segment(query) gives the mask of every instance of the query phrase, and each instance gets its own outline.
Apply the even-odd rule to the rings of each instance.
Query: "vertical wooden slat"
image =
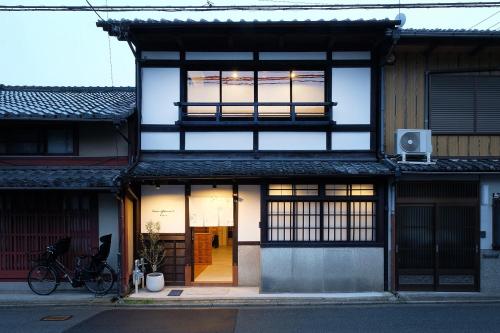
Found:
[[[479,143],[479,136],[469,136],[469,147],[468,156],[480,156]]]
[[[455,157],[459,155],[459,141],[458,136],[450,136],[448,140],[448,156]]]

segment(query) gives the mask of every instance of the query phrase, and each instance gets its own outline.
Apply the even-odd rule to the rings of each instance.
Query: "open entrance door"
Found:
[[[196,284],[205,284],[216,283],[233,284],[233,276],[234,257],[236,241],[233,239],[234,231],[234,225],[233,188],[231,185],[225,186],[200,185],[191,187],[191,194],[189,198],[189,220],[191,231],[192,246],[193,250],[192,265],[192,282]]]

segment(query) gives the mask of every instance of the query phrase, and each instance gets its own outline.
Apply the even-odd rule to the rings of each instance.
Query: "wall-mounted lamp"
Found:
[[[212,188],[216,189],[218,187],[216,186],[218,185],[214,184],[213,183]]]
[[[160,183],[158,182],[155,183],[156,190],[159,190],[160,188]]]

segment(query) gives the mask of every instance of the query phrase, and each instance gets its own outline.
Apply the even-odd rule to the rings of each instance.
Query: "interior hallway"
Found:
[[[227,246],[221,246],[218,248],[212,248],[212,265],[195,265],[195,282],[232,282],[232,246],[231,245]]]

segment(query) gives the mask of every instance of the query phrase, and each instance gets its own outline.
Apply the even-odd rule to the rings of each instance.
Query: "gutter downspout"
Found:
[[[118,234],[119,243],[117,257],[117,264],[118,268],[117,277],[117,282],[118,286],[117,291],[117,297],[119,301],[124,295],[123,283],[124,279],[123,272],[123,253],[125,253],[123,246],[124,245],[123,236],[125,231],[124,228],[124,202],[122,194],[122,190],[116,194],[116,198],[118,201]]]

